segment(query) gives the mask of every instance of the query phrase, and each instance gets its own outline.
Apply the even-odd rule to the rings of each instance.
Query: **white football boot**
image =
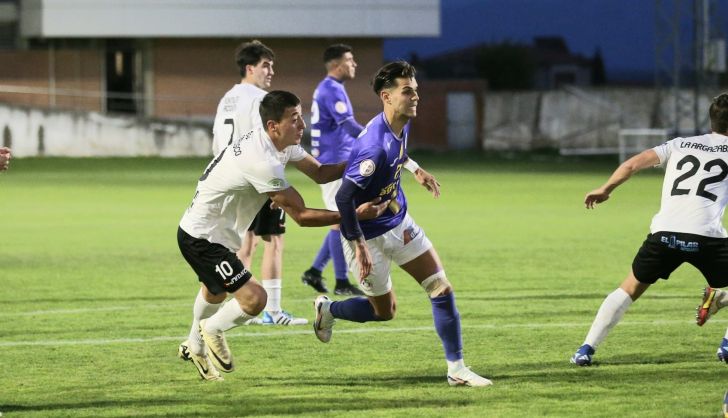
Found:
[[[451,372],[448,372],[447,379],[450,386],[461,386],[480,387],[484,387],[492,385],[492,381],[477,374],[472,371],[467,367],[463,366]]]
[[[335,322],[335,319],[332,315],[329,308],[332,302],[327,296],[322,295],[317,297],[314,303],[315,315],[315,321],[313,327],[317,338],[322,342],[327,343],[330,341],[332,334],[332,328]]]
[[[205,355],[197,355],[191,352],[189,352],[190,359],[196,368],[200,376],[203,380],[212,381],[220,381],[224,380],[223,378],[215,367],[210,360],[209,356]]]
[[[207,347],[207,352],[213,363],[216,366],[222,371],[228,373],[234,371],[235,367],[234,368],[233,358],[225,337],[224,332],[214,333],[207,332],[205,329],[206,319],[201,321],[200,322],[200,333]]]
[[[190,361],[191,359],[189,347],[189,340],[185,340],[179,345],[178,350],[178,357],[184,361]]]

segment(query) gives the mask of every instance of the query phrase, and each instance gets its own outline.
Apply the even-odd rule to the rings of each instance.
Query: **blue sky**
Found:
[[[441,0],[442,14],[441,38],[414,38],[386,40],[384,47],[385,59],[407,58],[410,52],[416,52],[422,57],[483,42],[494,42],[508,40],[530,43],[535,36],[558,35],[563,37],[572,51],[591,57],[598,46],[601,50],[608,74],[612,72],[635,71],[652,72],[655,61],[655,0]],[[718,0],[718,15],[725,37],[728,14],[728,0]],[[671,4],[673,0],[662,0]]]

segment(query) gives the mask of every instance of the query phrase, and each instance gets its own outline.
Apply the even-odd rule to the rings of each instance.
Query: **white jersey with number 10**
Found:
[[[728,237],[722,222],[724,211],[728,201],[728,137],[713,133],[700,136],[684,138],[677,138],[653,148],[666,170],[663,186],[660,211],[654,216],[650,229],[652,233],[664,231],[687,233],[709,237],[724,238]]]
[[[300,145],[289,146],[279,153],[268,136],[261,127],[236,139],[211,161],[199,180],[194,198],[181,220],[180,227],[191,236],[223,245],[232,251],[237,251],[241,245],[241,238],[268,197],[267,192],[279,191],[290,187],[285,177],[284,168],[288,161],[299,161],[308,155]]]

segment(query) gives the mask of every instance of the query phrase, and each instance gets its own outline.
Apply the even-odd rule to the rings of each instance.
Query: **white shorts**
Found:
[[[342,180],[340,179],[331,182],[320,185],[322,192],[323,201],[326,209],[332,211],[339,211],[335,200],[335,196],[342,184]]]
[[[391,261],[400,266],[407,263],[431,249],[433,245],[422,230],[407,213],[401,224],[382,235],[366,241],[372,257],[373,265],[370,275],[360,283],[360,287],[366,296],[378,296],[383,295],[391,291],[392,285],[390,273]],[[359,267],[355,257],[355,245],[341,236],[345,258],[355,278],[359,277]],[[409,242],[405,244],[405,236],[408,237]]]

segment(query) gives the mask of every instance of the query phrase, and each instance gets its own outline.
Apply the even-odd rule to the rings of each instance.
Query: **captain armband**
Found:
[[[444,291],[449,288],[451,288],[451,284],[448,280],[446,276],[444,271],[439,271],[424,280],[420,283],[421,287],[425,290],[430,297],[431,298],[442,296]]]
[[[420,168],[419,164],[411,158],[407,158],[409,159],[403,164],[404,168],[413,173],[419,168]]]

